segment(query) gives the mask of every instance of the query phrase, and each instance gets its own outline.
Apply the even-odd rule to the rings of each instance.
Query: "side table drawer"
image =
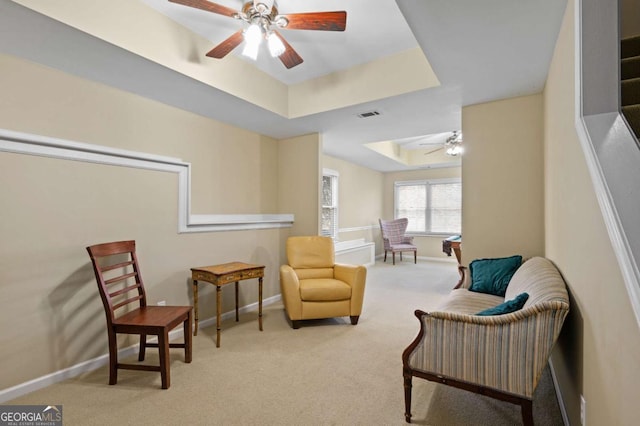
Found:
[[[212,276],[212,274],[205,272],[197,271],[193,271],[192,274],[192,279],[195,280],[199,280],[210,281],[215,279],[215,276]]]
[[[262,276],[263,274],[262,270],[251,270],[247,271],[243,271],[239,274],[241,275],[240,279],[244,279],[255,278]]]
[[[238,281],[241,279],[241,275],[238,271],[237,273],[227,274],[223,275],[219,277],[218,282],[219,284],[223,284],[231,282]]]

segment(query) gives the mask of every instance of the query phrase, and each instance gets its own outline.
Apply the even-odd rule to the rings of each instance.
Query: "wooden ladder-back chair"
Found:
[[[87,248],[92,263],[106,316],[108,333],[110,367],[109,374],[109,384],[114,385],[117,381],[117,369],[159,371],[161,375],[162,389],[170,388],[170,370],[169,347],[185,348],[185,362],[190,363],[192,359],[192,306],[147,306],[146,295],[135,250],[135,241],[121,241],[94,245]],[[157,347],[159,351],[159,365],[125,364],[118,362],[117,333],[126,334],[136,334],[140,336],[139,361],[144,361],[146,347]],[[169,343],[168,332],[183,323],[184,343]],[[157,335],[157,343],[146,342],[147,335]]]

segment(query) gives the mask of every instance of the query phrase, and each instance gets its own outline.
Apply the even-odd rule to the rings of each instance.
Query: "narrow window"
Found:
[[[338,239],[338,172],[328,169],[323,169],[322,190],[322,207],[321,230],[321,235],[332,237],[336,242]]]

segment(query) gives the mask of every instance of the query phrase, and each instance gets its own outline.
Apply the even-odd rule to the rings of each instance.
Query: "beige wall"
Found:
[[[323,76],[289,86],[289,117],[294,118],[372,101],[378,99],[432,87],[439,86],[439,82],[424,54],[418,46],[392,55]]]
[[[384,178],[383,173],[366,168],[334,157],[323,155],[323,167],[337,171],[339,175],[339,193],[338,197],[339,203],[338,223],[339,229],[338,241],[343,241],[363,238],[367,241],[376,243],[376,253],[380,253],[382,249],[379,228],[378,219],[382,214],[382,206],[383,184]]]
[[[462,121],[465,147],[462,170],[463,196],[463,216],[462,225],[463,243],[462,250],[463,264],[468,264],[474,259],[506,256],[520,254],[526,257],[544,254],[543,139],[543,122],[542,95],[534,95],[463,107]]]
[[[574,41],[574,14],[575,0],[569,0],[567,9],[553,58],[544,95],[545,117],[545,157],[546,161],[545,186],[546,255],[558,266],[570,289],[572,306],[552,359],[571,424],[580,424],[580,393],[586,398],[586,424],[591,425],[629,425],[638,423],[637,385],[640,381],[640,371],[637,367],[640,360],[640,334],[617,262],[609,240],[574,126]]]
[[[436,168],[410,171],[385,173],[384,177],[383,214],[382,218],[391,220],[394,216],[394,185],[396,181],[404,181],[434,179],[453,178],[461,178],[461,170],[458,166],[451,168]],[[447,257],[442,251],[442,242],[443,236],[414,236],[414,243],[418,248],[418,257],[425,257],[447,259]],[[452,256],[449,260],[454,259]]]
[[[191,304],[190,267],[238,260],[266,264],[264,297],[279,295],[278,268],[283,261],[282,248],[289,229],[184,234],[177,234],[177,178],[176,174],[0,152],[0,318],[0,357],[3,361],[0,389],[7,388],[107,353],[104,316],[85,246],[101,242],[128,239],[137,240],[143,274],[151,303],[166,299],[168,304]],[[88,143],[176,157],[192,163],[193,213],[296,213],[296,226],[317,229],[318,192],[303,186],[318,187],[319,141],[317,136],[281,142],[18,59],[0,55],[0,128]],[[215,315],[212,286],[202,285],[200,298],[201,320]],[[257,302],[256,283],[241,284],[241,305]],[[278,169],[292,170],[291,164],[306,169],[301,186],[294,186],[301,175],[282,176]],[[233,294],[223,290],[223,311],[232,310]],[[306,197],[311,200],[291,211],[288,200]],[[286,197],[280,197],[280,182],[287,188]]]
[[[302,136],[279,141],[279,157],[278,178],[280,190],[279,204],[282,211],[296,214],[296,220],[291,230],[291,235],[320,235],[320,207],[321,169],[321,160],[322,142],[319,134],[310,134]]]

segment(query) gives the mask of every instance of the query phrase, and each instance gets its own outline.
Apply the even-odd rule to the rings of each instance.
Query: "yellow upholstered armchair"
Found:
[[[335,264],[334,244],[331,238],[318,236],[289,237],[286,244],[288,265],[282,265],[280,269],[280,282],[283,301],[285,309],[294,329],[299,328],[301,320],[349,316],[352,324],[356,325],[362,310],[366,276],[367,269],[363,266]]]

